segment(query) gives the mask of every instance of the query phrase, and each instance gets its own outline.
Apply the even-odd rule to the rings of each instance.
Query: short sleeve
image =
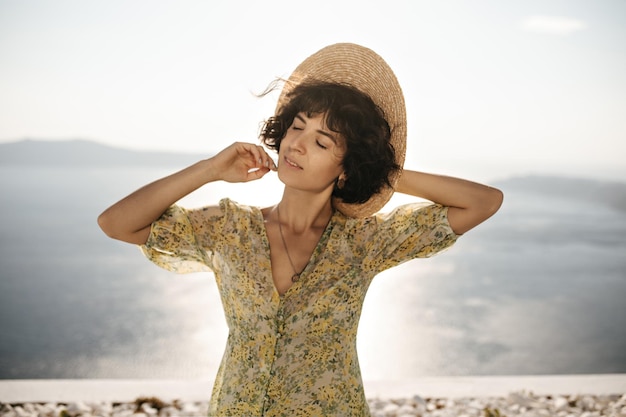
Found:
[[[147,258],[158,266],[171,271],[179,273],[204,272],[211,271],[211,262],[212,246],[217,244],[216,237],[220,235],[224,220],[223,212],[216,208],[208,208],[186,209],[177,205],[173,205],[165,211],[161,217],[152,224],[150,234],[146,243],[140,246],[143,253]]]
[[[379,214],[374,217],[375,225],[375,231],[370,238],[367,246],[368,260],[371,266],[380,272],[409,260],[417,258],[426,258],[434,255],[452,246],[457,241],[457,236],[449,225],[447,216],[448,208],[438,204],[424,204],[416,203],[401,206],[388,214]]]

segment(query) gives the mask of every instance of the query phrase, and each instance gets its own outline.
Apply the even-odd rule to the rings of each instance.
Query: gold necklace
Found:
[[[288,259],[291,265],[294,272],[294,273],[291,278],[291,281],[295,283],[299,279],[301,274],[304,270],[300,272],[297,272],[297,270],[291,257],[289,253],[283,233],[282,227],[280,219],[280,214],[279,203],[276,207],[277,210],[278,220],[279,231],[283,245],[285,249]]]

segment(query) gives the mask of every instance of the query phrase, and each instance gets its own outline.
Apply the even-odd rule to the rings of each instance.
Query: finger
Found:
[[[269,169],[271,169],[272,161],[270,157],[262,146],[258,146],[258,148],[260,156],[259,161],[259,165]]]
[[[261,147],[262,154],[263,158],[263,162],[262,165],[270,170],[274,170],[278,169],[274,161],[264,148]]]
[[[243,143],[243,148],[245,152],[249,155],[248,166],[250,171],[258,169],[263,167],[269,170],[277,170],[276,165],[272,159],[261,145],[256,145],[248,143]]]
[[[269,169],[265,167],[262,167],[257,169],[253,169],[248,172],[247,179],[249,181],[257,180],[261,178],[270,171],[269,170]]]
[[[250,159],[251,164],[254,168],[262,165],[262,157],[261,153],[257,145],[246,143],[242,143],[242,150],[247,154]]]

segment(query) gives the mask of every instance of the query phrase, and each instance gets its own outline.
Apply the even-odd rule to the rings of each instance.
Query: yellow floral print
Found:
[[[212,271],[216,278],[229,330],[227,344],[215,382],[210,404],[209,416],[308,416],[368,416],[369,412],[363,388],[356,347],[357,328],[366,292],[373,277],[382,271],[414,258],[429,257],[452,245],[457,239],[447,220],[447,208],[436,204],[412,204],[401,206],[388,214],[379,214],[363,219],[349,218],[335,211],[299,280],[282,296],[276,291],[271,274],[270,249],[260,208],[241,205],[225,198],[220,201],[219,211],[204,208],[190,209],[172,205],[153,225],[147,243],[141,247],[146,257],[159,266],[178,273]]]

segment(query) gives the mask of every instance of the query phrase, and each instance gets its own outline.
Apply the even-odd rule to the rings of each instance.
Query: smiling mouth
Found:
[[[284,161],[289,165],[295,168],[303,169],[299,165],[289,159],[290,158],[284,157]]]

